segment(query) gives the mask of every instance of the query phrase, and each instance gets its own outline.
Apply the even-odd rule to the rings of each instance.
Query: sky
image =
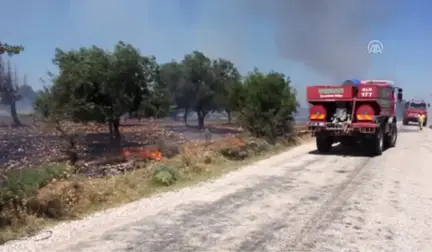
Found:
[[[404,89],[405,98],[420,98],[429,99],[432,92],[432,86],[429,82],[432,76],[432,17],[429,12],[432,2],[424,0],[380,0],[235,0],[41,0],[37,1],[23,0],[0,0],[3,11],[0,17],[1,28],[0,41],[25,46],[25,52],[11,59],[21,74],[27,76],[28,84],[39,90],[44,85],[39,79],[46,77],[47,71],[57,70],[51,61],[56,47],[65,50],[94,45],[109,49],[119,40],[136,45],[144,55],[155,55],[160,63],[174,59],[179,60],[186,54],[198,49],[213,58],[222,57],[233,61],[244,75],[255,67],[263,71],[275,70],[289,75],[298,93],[300,102],[305,105],[305,89],[307,85],[328,84],[339,84],[346,79],[391,79]],[[380,40],[383,45],[382,54],[368,54],[367,47],[370,40]]]

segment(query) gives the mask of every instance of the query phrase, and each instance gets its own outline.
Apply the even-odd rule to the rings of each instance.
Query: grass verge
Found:
[[[287,142],[270,145],[266,142],[258,139],[233,137],[221,140],[208,144],[199,142],[186,144],[179,155],[171,158],[155,162],[143,162],[139,164],[139,169],[119,175],[93,179],[72,173],[73,167],[63,164],[55,164],[18,170],[12,170],[6,173],[1,181],[0,198],[0,244],[4,242],[35,233],[42,228],[62,220],[77,219],[96,211],[125,204],[154,194],[189,186],[210,179],[216,178],[245,165],[277,154],[309,140],[308,136],[303,136]]]

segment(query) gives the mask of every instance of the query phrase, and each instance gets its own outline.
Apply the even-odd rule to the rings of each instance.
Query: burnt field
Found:
[[[5,169],[17,167],[37,165],[42,163],[60,161],[64,160],[65,156],[63,150],[67,143],[66,139],[56,130],[48,125],[40,123],[34,123],[31,117],[22,116],[20,119],[24,126],[20,127],[10,127],[11,118],[6,116],[0,116],[0,168]],[[169,119],[155,120],[146,120],[129,119],[122,122],[120,129],[122,136],[122,147],[141,147],[155,144],[162,139],[171,143],[181,144],[188,141],[201,140],[205,138],[203,132],[197,128],[196,121],[190,121],[189,126],[185,126],[183,122],[174,121]],[[113,149],[110,145],[108,127],[100,124],[81,124],[65,123],[62,127],[65,131],[71,134],[75,134],[78,145],[78,154],[80,159],[88,161],[119,153],[113,153]],[[212,134],[212,139],[217,139],[228,135],[242,133],[238,127],[230,125],[224,120],[210,120],[206,122],[206,126]]]

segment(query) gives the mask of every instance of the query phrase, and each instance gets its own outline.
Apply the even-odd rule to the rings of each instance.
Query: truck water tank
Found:
[[[351,80],[347,80],[342,83],[342,85],[352,85],[356,87],[358,87],[361,83],[361,81],[357,79],[349,79]]]

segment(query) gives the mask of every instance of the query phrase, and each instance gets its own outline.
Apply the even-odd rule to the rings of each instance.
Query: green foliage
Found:
[[[243,80],[235,65],[226,59],[211,59],[201,52],[195,51],[187,55],[179,62],[175,61],[159,65],[153,56],[142,56],[137,48],[119,41],[112,52],[94,46],[77,50],[65,51],[57,49],[53,62],[59,69],[59,75],[50,75],[53,85],[41,91],[35,105],[37,112],[45,117],[55,118],[56,120],[69,119],[77,121],[86,121],[107,122],[112,133],[119,136],[119,118],[126,113],[143,117],[164,118],[177,109],[182,109],[186,114],[191,111],[197,112],[199,127],[203,128],[207,114],[214,111],[226,111],[231,119],[231,111],[238,113],[245,128],[257,137],[265,137],[272,142],[281,134],[288,133],[293,114],[297,109],[296,95],[288,79],[282,74],[274,72],[262,73],[256,69]]]
[[[168,89],[170,96],[170,100],[171,104],[176,104],[178,108],[189,108],[190,105],[189,100],[184,89],[182,89],[184,85],[185,79],[183,75],[182,68],[181,64],[180,64],[175,61],[170,61],[172,62],[166,63],[161,65],[160,70],[160,81],[164,83]]]
[[[220,149],[220,153],[226,158],[230,160],[243,160],[249,157],[249,153],[246,148],[245,146],[240,146],[238,147],[229,147]]]
[[[257,137],[266,137],[270,142],[274,142],[279,135],[289,132],[293,121],[293,113],[297,112],[298,103],[296,99],[295,91],[290,84],[290,80],[285,78],[284,74],[273,72],[263,74],[256,69],[247,76],[243,83],[238,83],[233,86],[229,95],[230,99],[230,103],[240,114],[240,118],[245,128],[253,135]]]
[[[54,77],[52,91],[64,113],[74,119],[82,121],[95,121],[104,122],[118,119],[123,114],[137,109],[142,100],[143,96],[147,94],[147,87],[148,83],[154,81],[152,65],[156,65],[154,58],[141,56],[138,50],[131,45],[120,42],[115,46],[114,52],[108,52],[95,46],[88,48],[82,48],[77,51],[71,51],[65,52],[57,48],[55,57],[53,61],[59,68],[59,75]]]
[[[161,79],[166,85],[171,94],[170,99],[178,108],[183,109],[187,112],[192,111],[196,112],[198,116],[199,127],[204,128],[204,120],[207,114],[213,111],[230,110],[227,95],[231,86],[234,83],[240,81],[240,75],[237,69],[232,62],[224,59],[212,60],[200,51],[195,51],[190,54],[186,55],[181,62],[172,61],[161,66]]]
[[[246,147],[250,153],[257,154],[259,154],[268,151],[270,148],[269,144],[267,141],[260,139],[251,139],[246,143]]]
[[[10,44],[0,42],[0,55],[5,54],[9,55],[10,56],[15,55],[21,53],[24,49],[24,47],[20,45],[8,45]]]
[[[197,113],[199,126],[200,128],[204,128],[204,119],[207,114],[217,108],[217,104],[215,102],[215,97],[218,90],[217,83],[213,75],[213,67],[211,59],[204,55],[202,52],[195,51],[185,56],[181,63],[182,67],[184,80],[182,89],[185,97],[188,97],[189,107]]]
[[[153,180],[158,184],[166,186],[169,186],[175,183],[177,180],[178,179],[176,170],[172,167],[171,167],[163,165],[156,167],[156,168],[153,175]]]
[[[157,81],[151,84],[149,88],[150,90],[150,94],[148,98],[142,101],[140,109],[140,115],[146,117],[163,118],[169,115],[172,110],[171,99],[171,94],[169,90],[168,82],[165,81],[160,78],[160,72],[159,67],[156,74]]]
[[[216,92],[216,96],[215,98],[218,110],[219,111],[224,110],[230,114],[232,109],[229,98],[229,93],[233,88],[241,83],[241,76],[237,69],[233,63],[227,60],[223,59],[219,59],[213,62],[213,68],[215,80],[217,83],[218,92]]]
[[[139,110],[145,99],[153,101],[158,110],[162,105],[166,106],[166,102],[160,101],[165,97],[160,93],[164,93],[163,88],[159,88],[158,73],[159,66],[153,56],[146,57],[141,55],[138,49],[129,44],[117,42],[112,53],[96,46],[88,48],[83,47],[78,50],[64,51],[57,48],[53,63],[59,67],[59,75],[50,74],[52,86],[43,90],[35,103],[36,111],[40,114],[56,120],[69,119],[86,122],[90,121],[107,122],[113,139],[120,140],[119,123],[120,117],[126,113],[131,113]],[[155,90],[155,97],[151,96],[150,89]]]
[[[229,147],[220,149],[220,153],[226,158],[230,160],[243,160],[251,156],[258,155],[263,153],[269,150],[271,146],[269,144],[267,141],[260,139],[254,139],[252,138],[247,141],[245,145],[242,145],[233,147]]]
[[[52,89],[45,87],[44,86],[43,90],[39,91],[37,97],[34,102],[34,107],[36,112],[37,111],[42,117],[47,118],[51,117],[53,115],[55,106],[56,99],[54,99],[52,93]]]
[[[54,179],[59,179],[67,177],[70,174],[71,168],[67,166],[58,164],[60,165],[48,165],[40,167],[36,167],[19,169],[12,169],[5,173],[1,182],[0,197],[0,210],[6,204],[10,203],[11,200],[18,202],[23,199],[27,198],[33,195],[38,189],[43,187]]]

